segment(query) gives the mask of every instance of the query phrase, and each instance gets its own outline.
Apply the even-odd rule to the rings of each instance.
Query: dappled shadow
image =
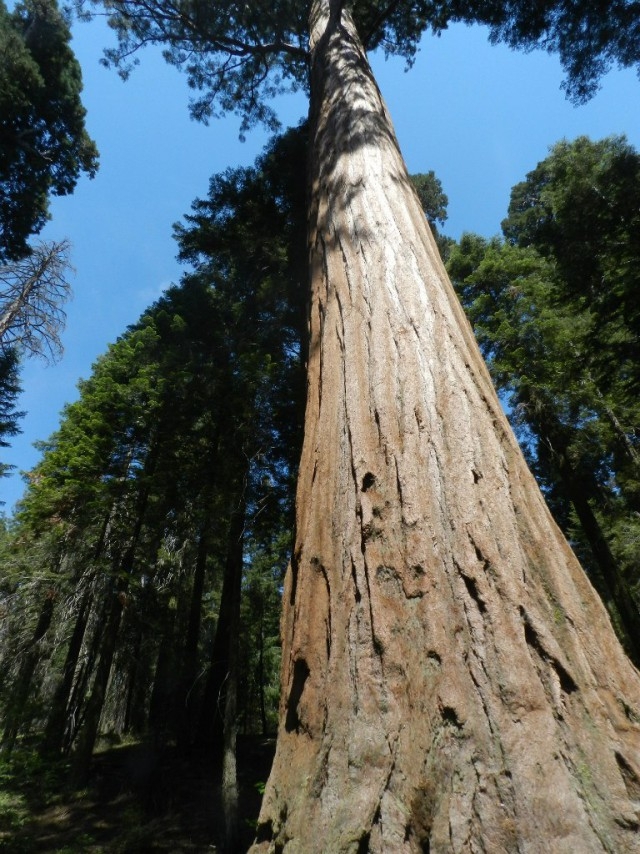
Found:
[[[358,42],[355,29],[348,25],[332,22],[317,45],[312,71],[311,160],[312,186],[330,200],[332,211],[338,205],[345,208],[351,204],[360,193],[366,191],[366,181],[347,181],[344,161],[364,147],[379,148],[393,154],[385,158],[386,178],[407,189],[411,187],[391,120],[365,54]],[[318,222],[320,228],[326,223]]]
[[[326,274],[329,268],[327,261],[332,251],[348,265],[350,248],[356,253],[363,247],[379,247],[392,238],[395,223],[413,221],[412,233],[407,233],[408,252],[412,242],[429,243],[429,226],[405,166],[388,112],[354,27],[346,19],[342,22],[331,22],[314,49],[312,72],[312,106],[310,118],[309,211],[312,304],[320,299],[321,322],[326,298],[318,288],[332,289],[333,283]],[[371,268],[371,281],[384,283],[385,271],[379,268],[381,252],[368,255],[376,266]],[[312,338],[309,355],[312,359],[321,340],[317,335]]]

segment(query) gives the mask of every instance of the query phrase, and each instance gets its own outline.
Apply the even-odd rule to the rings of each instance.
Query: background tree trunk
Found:
[[[54,611],[55,589],[50,589],[46,594],[33,635],[25,651],[13,691],[7,714],[2,741],[2,747],[8,753],[12,752],[24,715],[25,707],[29,698],[33,677],[41,652],[40,644],[50,627]]]
[[[63,749],[65,731],[68,727],[67,718],[67,712],[77,666],[84,639],[91,606],[91,598],[96,586],[91,582],[81,601],[68,647],[61,678],[54,692],[47,721],[42,747],[43,754],[60,754]]]
[[[229,522],[227,551],[218,618],[212,650],[211,664],[203,697],[196,741],[200,747],[211,751],[216,775],[221,773],[224,751],[225,709],[226,686],[229,679],[232,655],[237,659],[235,628],[239,625],[239,612],[241,599],[243,534],[245,523],[245,498],[241,495],[239,506],[232,511]]]
[[[199,533],[185,641],[183,651],[180,682],[176,694],[178,724],[177,737],[182,746],[186,746],[192,743],[196,725],[199,695],[194,690],[198,675],[198,648],[200,637],[201,620],[207,561],[209,550],[209,530],[212,524],[210,513],[207,511]]]
[[[234,854],[238,849],[239,822],[238,801],[239,796],[238,787],[236,753],[238,720],[239,642],[244,544],[244,532],[246,512],[244,495],[239,506],[233,513],[230,526],[229,551],[227,561],[227,573],[230,577],[231,589],[231,599],[229,605],[227,675],[223,693],[224,706],[223,717],[221,777],[221,797],[224,825],[224,851],[228,854]]]
[[[281,721],[276,755],[260,818],[255,851],[314,852],[626,852],[639,850],[640,742],[640,679],[617,642],[605,610],[552,519],[506,421],[467,322],[451,288],[399,153],[392,127],[348,14],[334,0],[317,0],[312,8],[311,331],[305,437],[297,495],[297,539],[285,587]]]
[[[609,593],[614,608],[617,612],[627,653],[637,668],[640,661],[640,615],[632,594],[621,570],[612,553],[602,529],[589,503],[588,496],[588,488],[581,484],[570,463],[566,446],[558,439],[553,447],[553,454],[561,479],[594,557],[604,583],[605,590]]]
[[[137,498],[136,515],[130,542],[126,549],[114,576],[112,587],[108,595],[105,624],[101,637],[100,654],[92,689],[84,711],[84,717],[78,738],[73,760],[73,777],[76,782],[84,782],[89,772],[94,748],[99,732],[100,720],[106,696],[124,608],[127,601],[129,579],[134,568],[134,561],[145,518],[149,500],[150,486],[147,482],[142,488]],[[159,444],[151,448],[144,466],[150,476],[153,472],[157,461]]]
[[[124,592],[112,590],[105,619],[104,630],[101,636],[100,656],[98,663],[91,693],[87,702],[73,758],[72,771],[74,782],[81,784],[85,782],[88,776],[94,748],[99,731],[100,720],[107,691],[123,610]]]

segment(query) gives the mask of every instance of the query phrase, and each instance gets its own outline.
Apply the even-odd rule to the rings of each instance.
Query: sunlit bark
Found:
[[[311,287],[307,414],[297,498],[297,538],[285,588],[281,723],[275,760],[262,808],[255,851],[316,852],[622,852],[638,850],[640,775],[640,678],[620,648],[603,607],[553,521],[507,424],[467,322],[452,290],[407,175],[390,122],[347,12],[332,0],[316,0],[312,13]]]

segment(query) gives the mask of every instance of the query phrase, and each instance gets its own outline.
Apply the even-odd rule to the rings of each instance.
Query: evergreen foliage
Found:
[[[0,3],[0,135],[0,262],[17,258],[28,253],[27,239],[42,228],[48,217],[48,198],[50,194],[63,195],[72,192],[82,172],[93,176],[97,168],[98,157],[95,145],[84,128],[85,111],[80,100],[82,85],[80,67],[70,47],[71,36],[68,21],[54,0],[24,0],[9,12],[4,2]]]
[[[415,174],[410,177],[428,221],[437,244],[442,260],[447,260],[452,240],[440,232],[439,227],[446,223],[448,199],[444,192],[440,181],[432,170],[428,172]]]
[[[556,517],[608,603],[630,654],[637,660],[638,610],[640,603],[640,565],[638,561],[638,486],[640,474],[637,311],[632,295],[637,286],[639,170],[640,156],[620,137],[595,142],[583,138],[557,144],[526,180],[513,188],[508,218],[503,223],[505,238],[489,240],[466,234],[452,252],[448,268],[473,324],[496,385],[501,390],[531,466]]]
[[[208,193],[176,229],[181,258],[194,266],[179,287],[173,287],[99,359],[77,402],[66,408],[59,430],[47,441],[14,524],[2,531],[1,549],[8,571],[2,582],[3,742],[8,749],[26,735],[36,735],[44,755],[74,752],[75,773],[85,775],[99,731],[150,735],[158,750],[171,741],[211,749],[220,776],[238,724],[247,731],[270,732],[276,720],[279,597],[292,524],[292,483],[301,435],[304,266],[304,131],[303,127],[276,140],[252,169],[233,170],[213,178]],[[637,172],[633,154],[618,140],[595,152],[581,140],[576,147],[560,146],[514,194],[504,241],[466,236],[451,254],[450,267],[539,478],[562,525],[589,560],[632,654],[636,654],[638,561],[623,531],[637,537],[637,359],[637,314],[632,295],[637,210],[622,197]],[[276,122],[268,99],[288,87],[305,87],[308,81],[307,8],[284,0],[265,10],[254,4],[190,4],[187,10],[162,3],[106,2],[120,45],[108,58],[125,69],[127,58],[144,42],[162,42],[169,61],[185,69],[199,97],[191,107],[201,120],[230,110],[242,113],[245,129],[255,121]],[[426,26],[440,30],[451,20],[480,20],[493,25],[495,38],[560,50],[575,97],[588,96],[607,62],[637,63],[631,22],[626,25],[627,42],[607,34],[587,55],[580,43],[572,53],[566,46],[588,14],[588,4],[574,4],[572,19],[559,13],[539,18],[522,4],[353,3],[355,18],[366,44],[411,58]],[[446,200],[433,173],[415,178],[417,192],[430,219],[443,222]],[[46,208],[40,193],[38,213],[21,230],[12,222],[7,252],[20,253],[25,235],[41,226]],[[585,253],[584,237],[598,234],[593,281],[572,274]],[[577,200],[594,214],[592,231],[572,216]],[[75,170],[95,168],[94,151]]]
[[[0,352],[0,448],[4,448],[9,446],[7,439],[16,435],[21,431],[18,425],[19,419],[25,414],[16,410],[16,404],[18,396],[21,390],[18,378],[18,358],[15,350],[10,349]],[[0,461],[0,477],[8,475],[11,466]]]
[[[215,718],[228,689],[229,656],[237,655],[237,720],[242,732],[272,734],[277,721],[280,593],[292,528],[292,483],[299,450],[303,379],[300,357],[303,322],[304,228],[300,174],[305,154],[304,128],[273,141],[254,167],[213,177],[208,198],[194,202],[193,211],[176,230],[182,256],[194,268],[142,316],[96,363],[90,378],[80,383],[80,400],[66,407],[58,431],[41,444],[42,460],[29,476],[29,486],[13,523],[3,532],[3,632],[1,645],[5,678],[0,690],[5,750],[31,733],[46,756],[73,753],[75,774],[85,773],[99,731],[152,737],[156,748],[175,740],[185,749],[196,741],[209,750],[220,774],[219,747],[225,720]]]
[[[566,74],[563,86],[572,100],[579,103],[587,100],[597,92],[600,79],[612,66],[638,68],[640,57],[640,4],[634,0],[615,0],[605,3],[595,3],[584,0],[573,2],[554,0],[532,4],[521,0],[465,2],[452,3],[462,20],[487,24],[491,29],[491,38],[494,43],[504,42],[511,47],[527,50],[541,48],[558,55]]]
[[[19,415],[12,408],[18,391],[16,359],[26,354],[55,358],[62,353],[60,337],[65,317],[62,306],[68,295],[69,247],[67,241],[29,246],[29,237],[41,230],[48,218],[49,196],[71,194],[82,172],[94,176],[98,163],[98,153],[85,128],[85,111],[80,98],[82,87],[80,67],[70,47],[71,36],[67,14],[60,10],[56,0],[27,0],[17,3],[11,10],[0,0],[0,358],[0,410],[3,421],[11,411],[10,429],[0,427],[0,437],[16,434]]]
[[[161,45],[166,60],[186,72],[190,87],[199,94],[191,101],[192,116],[203,121],[234,111],[243,116],[242,133],[258,121],[275,128],[278,122],[270,103],[275,95],[286,91],[308,89],[309,56],[308,23],[311,3],[275,0],[267,5],[230,2],[176,4],[160,0],[77,0],[87,18],[94,7],[103,8],[118,39],[118,47],[105,51],[105,62],[127,76],[138,60],[136,51],[147,43]],[[558,54],[566,73],[565,90],[575,101],[585,101],[597,91],[600,78],[611,66],[638,67],[640,56],[639,4],[633,0],[617,0],[604,10],[584,0],[569,4],[560,0],[535,5],[519,0],[504,3],[493,0],[413,0],[409,3],[379,0],[356,0],[349,4],[362,42],[368,50],[382,49],[388,55],[400,55],[412,64],[422,35],[429,29],[438,35],[452,22],[478,23],[490,26],[492,40],[527,50],[539,47]]]

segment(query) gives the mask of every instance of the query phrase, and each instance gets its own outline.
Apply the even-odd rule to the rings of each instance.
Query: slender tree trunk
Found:
[[[45,598],[34,633],[25,652],[12,693],[3,734],[2,745],[7,752],[11,752],[23,721],[25,709],[30,694],[33,676],[41,653],[40,643],[48,631],[52,621],[54,609],[55,590],[49,590]]]
[[[100,719],[105,699],[123,611],[123,592],[113,592],[107,612],[105,625],[101,637],[100,655],[90,696],[87,703],[73,758],[73,776],[75,781],[81,783],[88,777],[93,751],[98,733]]]
[[[63,738],[62,751],[65,755],[69,753],[82,726],[87,707],[88,687],[101,649],[104,625],[103,621],[106,617],[106,602],[103,602],[100,612],[96,614],[97,622],[87,647],[86,654],[74,680],[71,695],[68,703]]]
[[[639,850],[640,740],[640,678],[618,644],[605,610],[550,515],[505,418],[467,322],[450,285],[409,180],[388,117],[349,16],[338,1],[318,0],[312,4],[311,305],[307,413],[297,497],[297,536],[284,590],[282,695],[277,750],[261,813],[254,852],[462,852],[626,852]]]
[[[164,630],[158,652],[149,707],[148,725],[153,737],[154,744],[159,748],[163,747],[170,733],[173,734],[175,730],[174,707],[173,700],[175,693],[176,674],[175,649],[177,642],[175,624],[175,612],[170,611],[164,623]]]
[[[41,747],[42,754],[68,753],[79,726],[79,712],[84,700],[85,691],[97,653],[97,638],[93,638],[84,668],[77,674],[78,663],[85,639],[85,635],[96,592],[96,573],[95,568],[91,568],[76,581],[79,585],[84,583],[85,587],[69,644],[61,678],[54,693]],[[92,564],[94,566],[104,551],[115,510],[115,504],[105,515],[92,554]]]
[[[259,652],[258,665],[258,681],[261,733],[263,737],[267,736],[268,730],[266,708],[266,684],[264,655],[265,637],[264,602],[262,602],[260,616],[258,638],[258,648]]]
[[[550,401],[538,396],[528,401],[536,413],[535,430],[548,454],[551,465],[566,497],[573,507],[597,567],[599,578],[595,579],[595,584],[604,600],[611,604],[618,617],[618,626],[624,638],[624,647],[636,667],[640,664],[640,612],[617,561],[612,553],[600,524],[591,507],[590,501],[597,498],[596,490],[587,473],[577,471],[570,460],[568,433],[555,416]]]
[[[177,692],[178,714],[178,728],[177,735],[180,742],[185,745],[191,744],[193,736],[196,704],[194,688],[198,674],[198,647],[199,643],[202,611],[202,601],[204,592],[207,560],[209,551],[209,530],[212,520],[207,512],[201,528],[198,542],[187,628],[182,660],[181,682]]]
[[[117,577],[123,580],[114,583],[106,613],[106,624],[103,632],[99,658],[91,694],[86,705],[82,727],[79,734],[73,761],[73,775],[76,781],[83,782],[89,773],[92,755],[99,729],[100,719],[105,700],[124,607],[126,601],[130,575],[133,570],[136,551],[142,531],[150,494],[150,483],[146,482],[138,496],[134,528],[131,535],[131,540],[118,567]],[[145,464],[145,472],[148,478],[153,474],[158,456],[159,445],[156,443],[151,449]]]
[[[143,728],[142,723],[143,716],[141,707],[143,699],[141,687],[142,680],[142,651],[143,627],[137,624],[135,631],[135,639],[132,657],[127,683],[127,695],[122,732],[127,733],[141,734]]]
[[[67,713],[75,674],[84,638],[91,605],[91,598],[94,587],[92,583],[88,588],[80,605],[69,644],[60,681],[57,686],[53,697],[45,731],[42,749],[42,753],[58,754],[63,750],[64,734],[67,727]]]
[[[588,370],[586,373],[587,380],[600,404],[603,412],[606,418],[609,422],[613,430],[615,438],[634,468],[637,476],[640,476],[640,455],[631,441],[627,432],[623,427],[614,411],[608,403],[598,384]],[[574,351],[574,355],[578,358],[581,358],[580,354]]]
[[[237,764],[236,757],[238,702],[238,679],[240,616],[245,515],[244,500],[243,506],[235,511],[232,518],[230,528],[229,550],[226,575],[229,579],[230,589],[227,645],[227,672],[223,693],[224,700],[222,742],[221,796],[224,820],[224,851],[228,854],[233,854],[237,851],[239,829]]]
[[[232,513],[229,525],[227,552],[219,612],[212,652],[211,665],[203,698],[196,742],[212,751],[215,768],[220,769],[222,764],[223,756],[225,693],[229,676],[232,647],[237,640],[233,635],[236,618],[236,611],[240,606],[240,594],[242,574],[242,560],[237,560],[238,542],[241,549],[245,521],[244,506]]]

